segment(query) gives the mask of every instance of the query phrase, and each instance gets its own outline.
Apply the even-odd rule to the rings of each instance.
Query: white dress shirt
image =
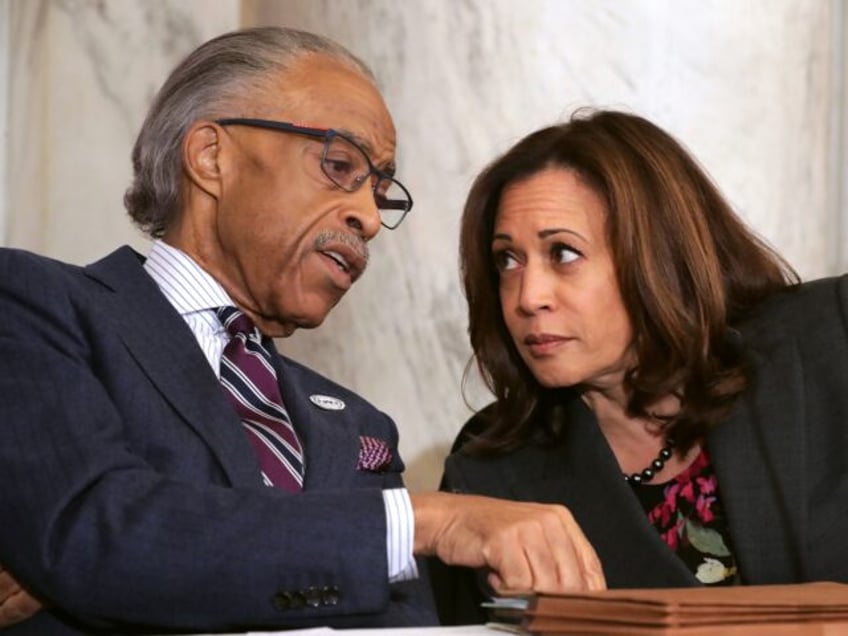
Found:
[[[214,311],[220,306],[236,306],[222,286],[190,257],[180,250],[156,240],[143,266],[165,296],[188,324],[214,372],[220,377],[220,361],[229,336]],[[418,574],[413,552],[414,528],[414,515],[407,490],[403,488],[383,490],[387,527],[388,576],[391,582],[416,578]]]

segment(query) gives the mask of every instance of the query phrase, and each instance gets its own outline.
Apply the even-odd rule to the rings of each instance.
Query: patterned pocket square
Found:
[[[380,439],[368,436],[360,436],[360,446],[357,470],[376,472],[383,472],[387,470],[391,464],[393,457],[388,445],[386,442]]]

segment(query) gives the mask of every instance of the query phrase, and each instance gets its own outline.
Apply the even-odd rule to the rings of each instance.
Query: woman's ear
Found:
[[[220,156],[222,127],[210,121],[196,121],[189,129],[184,138],[182,149],[184,170],[188,179],[196,186],[217,200],[220,196],[222,175]]]

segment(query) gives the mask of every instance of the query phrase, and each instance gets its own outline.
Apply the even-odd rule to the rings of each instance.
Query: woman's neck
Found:
[[[627,414],[627,397],[623,386],[600,390],[591,388],[582,393],[582,399],[593,412],[603,433],[619,464],[622,473],[626,474],[641,473],[655,459],[668,442],[662,431],[663,419],[675,415],[679,409],[679,399],[672,395],[660,399],[651,407],[651,414],[655,417],[632,417]],[[700,445],[695,445],[684,457],[674,454],[655,475],[652,483],[661,483],[674,477],[690,465],[700,451]]]

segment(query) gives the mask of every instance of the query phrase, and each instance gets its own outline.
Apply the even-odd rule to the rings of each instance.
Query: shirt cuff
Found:
[[[418,577],[418,569],[413,553],[414,531],[414,517],[411,503],[407,489],[402,488],[382,490],[386,512],[387,532],[388,578],[390,583],[414,579]]]

